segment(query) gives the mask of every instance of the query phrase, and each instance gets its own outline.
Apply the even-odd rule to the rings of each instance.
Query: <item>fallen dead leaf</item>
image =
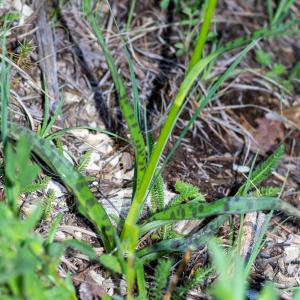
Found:
[[[105,290],[99,283],[94,280],[90,274],[89,270],[88,269],[74,276],[73,277],[73,281],[75,286],[79,286],[79,289],[80,299],[85,300],[94,299],[92,298],[96,297],[96,299],[102,298],[106,293]]]
[[[279,143],[277,142],[283,140],[284,136],[284,131],[281,122],[265,119],[267,118],[258,118],[254,121],[258,124],[258,126],[253,133],[253,136],[257,143],[259,150],[265,153],[272,149],[272,148],[275,145]]]
[[[280,113],[281,112],[277,112],[279,113],[294,123],[299,127],[300,127],[300,105],[285,109]]]

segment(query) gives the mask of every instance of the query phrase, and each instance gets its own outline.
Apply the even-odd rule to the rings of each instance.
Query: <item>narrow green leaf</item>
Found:
[[[135,251],[138,240],[139,234],[139,229],[137,225],[132,225],[131,230],[131,234],[132,232],[131,238],[129,242],[127,258],[126,273],[127,293],[129,296],[129,298],[133,298],[133,292],[135,281],[136,274],[135,269]]]
[[[91,25],[96,36],[98,42],[103,52],[106,62],[111,73],[112,78],[118,94],[119,104],[124,118],[128,127],[131,137],[134,148],[136,160],[137,178],[137,187],[138,187],[143,177],[147,161],[146,150],[144,139],[140,129],[139,122],[131,106],[122,77],[120,75],[115,65],[114,60],[105,42],[101,29],[98,25],[95,17],[91,14],[87,15],[87,19]],[[135,88],[134,90],[135,100],[138,101],[136,93]],[[134,75],[131,69],[131,77],[133,78]]]
[[[161,212],[155,214],[147,221],[164,220],[186,220],[199,219],[214,215],[227,214],[240,214],[263,210],[280,210],[285,211],[295,216],[300,218],[300,211],[289,204],[274,197],[242,197],[236,196],[234,197],[229,197],[218,200],[211,203],[206,203],[202,202],[198,203],[189,203],[173,206]]]
[[[42,138],[43,137],[46,137],[49,133],[52,127],[56,121],[62,110],[62,109],[64,102],[64,97],[61,97],[61,98],[54,112],[52,117],[50,119],[47,125],[41,133]]]
[[[281,0],[279,3],[278,7],[272,20],[271,25],[273,27],[275,27],[280,22],[281,22],[286,15],[290,8],[293,4],[296,1],[294,0]]]
[[[6,56],[6,40],[7,30],[6,26],[4,26],[2,35],[2,39],[1,43],[2,45],[1,66],[1,83],[0,87],[1,97],[1,134],[2,142],[5,146],[6,145],[7,139],[7,130],[8,106],[8,102],[10,91],[10,78],[8,70],[6,66],[5,60]]]
[[[257,300],[276,300],[278,299],[278,295],[276,289],[272,283],[267,283],[262,290]],[[293,300],[299,300],[300,298],[300,297],[294,297]]]
[[[193,234],[186,237],[170,239],[159,242],[152,245],[144,248],[138,251],[137,254],[144,262],[148,262],[159,257],[164,254],[170,253],[174,253],[178,252],[183,254],[189,247],[195,250],[203,246],[210,240],[212,235],[216,233],[220,226],[224,223],[227,218],[227,215],[221,215],[216,218],[212,221],[205,227],[201,229],[197,232]]]
[[[192,55],[190,62],[189,61],[188,72],[189,72],[201,58],[203,49],[206,42],[207,36],[211,22],[215,9],[217,2],[217,0],[206,0],[205,3],[205,7],[204,11],[205,13],[204,20],[201,26],[201,30],[197,39],[195,48]]]
[[[110,270],[116,273],[122,274],[122,269],[120,264],[117,258],[114,256],[106,254],[102,254],[99,259],[99,262],[104,266]]]
[[[143,300],[147,300],[148,299],[146,285],[145,277],[145,273],[143,264],[139,258],[135,257],[135,266],[137,279],[138,291],[139,295],[139,299]]]

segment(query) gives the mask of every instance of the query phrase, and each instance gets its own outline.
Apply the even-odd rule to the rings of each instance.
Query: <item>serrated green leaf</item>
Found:
[[[53,242],[55,235],[55,234],[60,223],[62,221],[63,215],[64,214],[60,213],[56,215],[56,216],[52,222],[48,232],[47,244],[51,244]]]
[[[255,187],[261,183],[261,182],[269,177],[274,169],[278,166],[280,160],[284,154],[285,148],[283,144],[281,144],[272,155],[267,158],[264,162],[257,167],[248,179],[246,183],[243,184],[240,188],[237,193],[238,196],[243,195],[243,194],[245,190],[248,185],[248,181],[249,181],[251,186]]]
[[[272,54],[264,51],[260,49],[259,48],[256,52],[255,50],[255,58],[257,62],[263,66],[266,66],[271,64],[273,60],[272,58]]]

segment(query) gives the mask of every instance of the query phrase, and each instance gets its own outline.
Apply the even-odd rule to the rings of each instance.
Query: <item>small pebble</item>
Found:
[[[238,172],[239,173],[248,173],[250,170],[251,169],[247,166],[245,166],[233,164],[233,170]]]

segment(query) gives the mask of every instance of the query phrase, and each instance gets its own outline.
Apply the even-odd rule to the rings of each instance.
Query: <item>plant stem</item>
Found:
[[[1,91],[0,89],[1,95],[1,130],[2,142],[5,146],[6,145],[7,139],[7,109],[9,94],[9,76],[7,72],[6,63],[5,65],[6,47],[6,35],[7,33],[6,28],[3,30],[2,39],[2,51],[1,72],[1,87],[0,85]]]
[[[136,4],[136,0],[132,0],[130,6],[130,8],[127,21],[126,26],[126,31],[128,32],[130,28],[132,19],[134,12]]]
[[[176,122],[179,116],[180,109],[191,87],[195,81],[208,64],[220,54],[219,52],[215,52],[198,62],[190,72],[186,76],[182,84],[171,108],[160,134],[156,144],[150,157],[148,165],[144,174],[140,187],[135,195],[127,216],[121,236],[122,240],[129,237],[131,234],[130,230],[132,225],[136,223],[144,204],[144,200],[146,196],[147,192],[152,180],[155,170],[158,164],[160,158],[164,150],[169,137]]]
[[[217,0],[206,0],[205,4],[206,8],[205,13],[203,24],[202,24],[200,33],[197,40],[195,48],[192,55],[188,66],[187,73],[191,71],[191,70],[195,65],[201,58],[203,49],[206,42],[207,37],[212,18],[214,13],[217,2]]]

